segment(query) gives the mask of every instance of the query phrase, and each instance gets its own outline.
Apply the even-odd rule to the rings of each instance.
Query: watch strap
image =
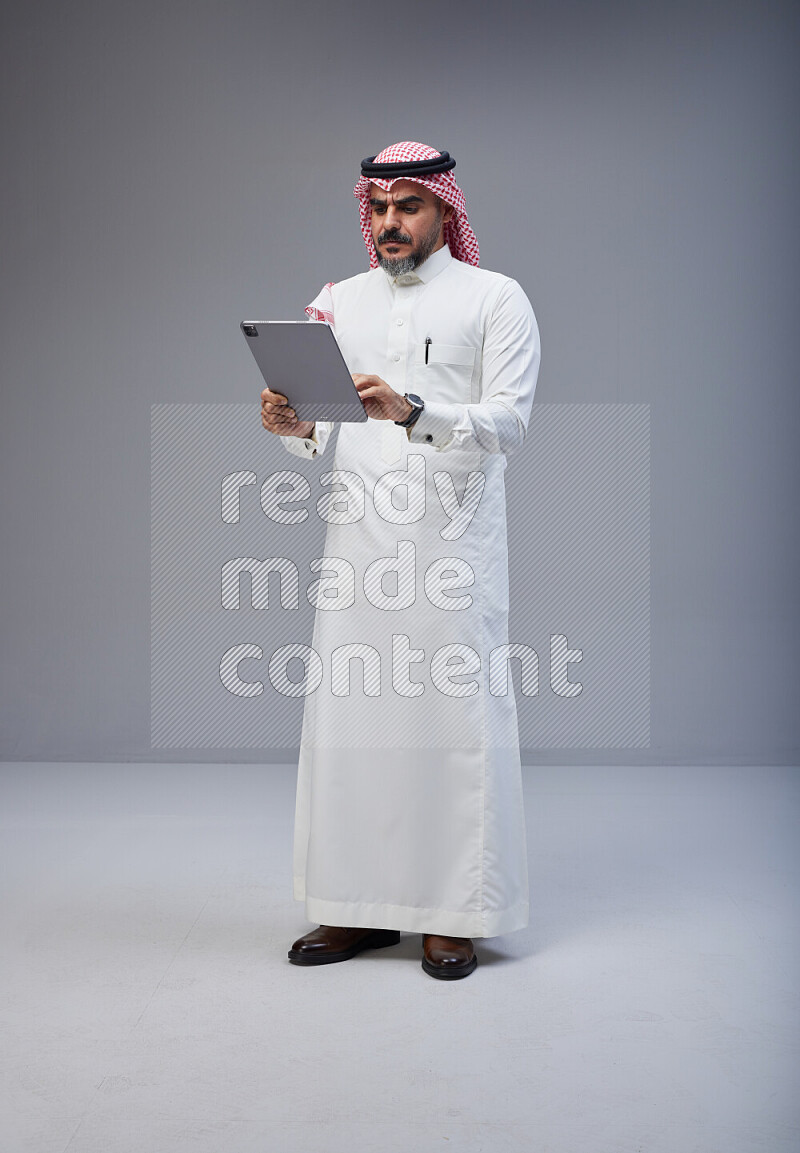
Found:
[[[403,428],[409,428],[414,424],[421,414],[424,409],[424,400],[418,403],[410,398],[409,394],[405,393],[404,396],[413,407],[412,411],[406,419],[402,421],[394,421],[396,425]]]

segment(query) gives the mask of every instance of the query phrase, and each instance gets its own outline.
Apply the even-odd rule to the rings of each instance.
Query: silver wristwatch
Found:
[[[405,393],[404,398],[413,406],[412,411],[406,419],[402,421],[395,421],[394,423],[399,426],[405,428],[411,427],[418,419],[425,407],[424,402],[418,395],[411,393]]]

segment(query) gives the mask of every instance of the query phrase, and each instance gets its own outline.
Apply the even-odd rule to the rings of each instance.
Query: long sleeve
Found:
[[[333,427],[333,422],[317,421],[312,431],[311,436],[306,438],[287,436],[280,436],[287,450],[298,456],[309,458],[319,455],[323,453]]]
[[[410,443],[431,444],[439,451],[462,449],[509,455],[521,446],[525,438],[535,392],[540,362],[540,340],[538,326],[528,298],[516,281],[508,280],[501,292],[487,324],[482,353],[482,385],[480,402],[473,404],[455,404],[425,400],[425,409],[409,432]]]

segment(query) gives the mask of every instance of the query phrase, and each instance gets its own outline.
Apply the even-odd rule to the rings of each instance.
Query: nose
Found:
[[[399,230],[400,226],[401,215],[399,209],[394,204],[390,203],[387,207],[383,222],[385,230],[392,231]]]

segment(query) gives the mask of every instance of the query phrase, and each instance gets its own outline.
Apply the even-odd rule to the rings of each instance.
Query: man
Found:
[[[449,154],[415,142],[401,142],[364,161],[355,189],[371,271],[325,287],[306,311],[311,319],[331,324],[369,420],[340,426],[333,473],[320,480],[341,485],[330,496],[325,560],[319,566],[347,587],[331,600],[318,592],[313,645],[330,680],[306,697],[298,774],[294,840],[294,893],[318,928],[295,941],[288,958],[300,965],[331,963],[398,942],[401,930],[423,934],[422,968],[433,978],[465,978],[478,965],[472,940],[525,928],[529,912],[526,844],[515,702],[508,667],[508,580],[504,482],[505,458],[525,441],[540,360],[539,333],[529,301],[515,280],[478,268],[479,251]],[[262,393],[262,424],[296,454],[313,457],[323,454],[333,426],[299,422],[284,396],[267,389]]]

